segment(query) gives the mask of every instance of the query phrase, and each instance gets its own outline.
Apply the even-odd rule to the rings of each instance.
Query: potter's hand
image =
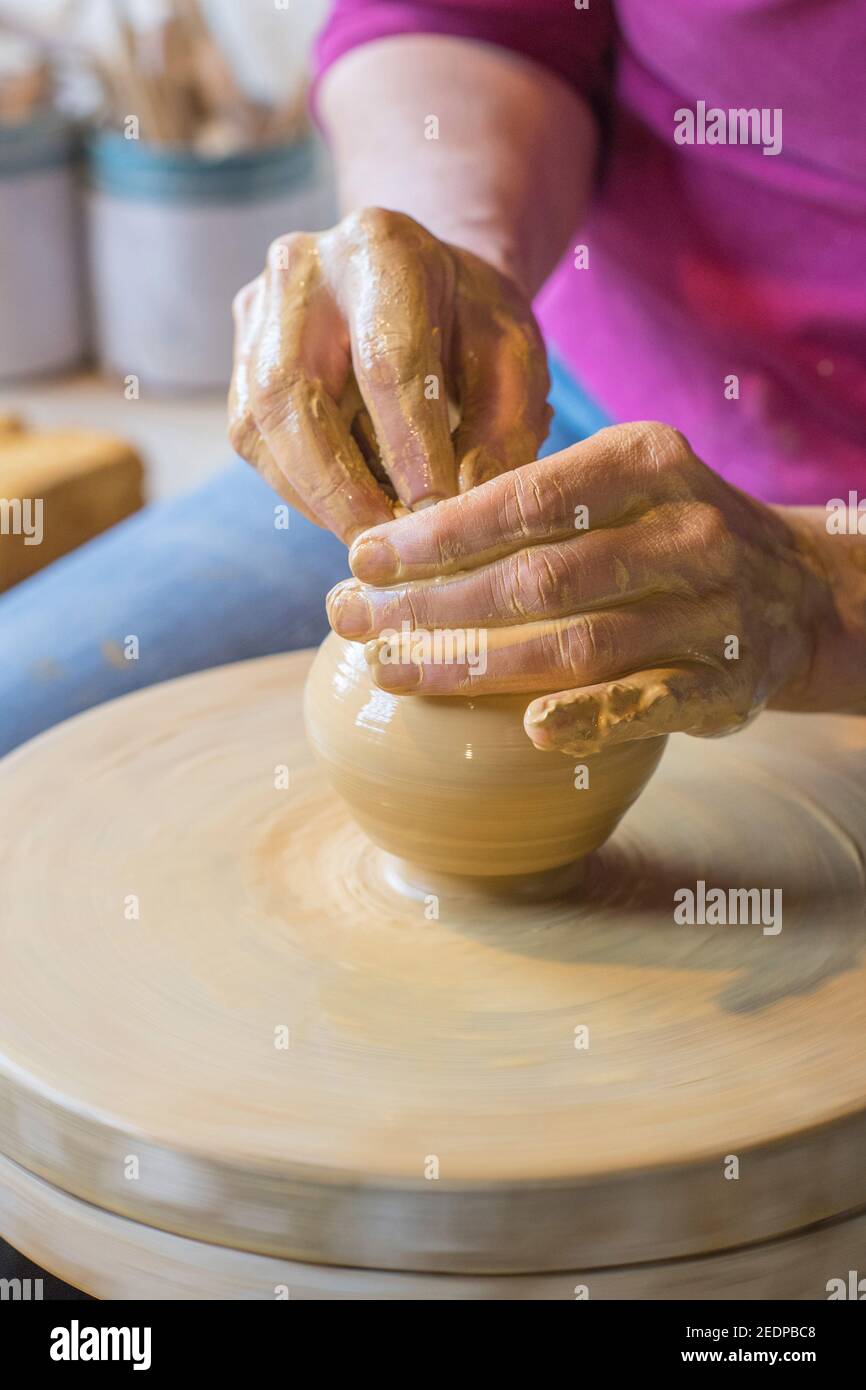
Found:
[[[663,425],[639,423],[609,428],[571,449],[527,466],[428,511],[376,528],[357,540],[349,556],[355,576],[329,595],[330,622],[343,637],[378,641],[368,651],[376,681],[385,689],[430,694],[550,691],[528,705],[525,729],[537,747],[585,754],[605,744],[677,731],[709,736],[736,728],[769,701],[792,708],[808,682],[815,633],[830,609],[826,582],[813,545],[790,511],[771,509],[730,487],[695,457],[682,435]],[[395,646],[383,646],[380,634],[406,623],[414,629],[482,629],[486,638],[486,668],[481,647],[467,649],[477,671],[466,661],[449,664],[394,661]]]
[[[230,399],[230,437],[234,446],[284,498],[310,518],[350,542],[362,530],[394,518],[395,502],[410,510],[455,494],[533,458],[549,427],[547,360],[530,304],[513,282],[479,257],[437,239],[410,217],[376,208],[354,213],[329,232],[282,236],[270,248],[265,272],[237,295],[235,364]],[[449,419],[449,393],[460,409],[460,422],[452,440]]]

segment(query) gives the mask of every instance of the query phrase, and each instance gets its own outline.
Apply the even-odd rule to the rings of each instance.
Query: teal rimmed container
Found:
[[[63,370],[78,363],[87,349],[80,191],[77,177],[78,135],[74,125],[51,113],[28,123],[0,126],[0,379],[7,380]]]
[[[88,188],[89,258],[98,351],[102,366],[113,375],[136,375],[143,384],[158,390],[224,388],[230,377],[232,337],[231,300],[238,289],[262,270],[269,242],[282,233],[323,228],[333,219],[333,200],[317,142],[312,140],[269,146],[219,158],[205,158],[189,150],[155,146],[112,132],[96,134],[88,144]]]

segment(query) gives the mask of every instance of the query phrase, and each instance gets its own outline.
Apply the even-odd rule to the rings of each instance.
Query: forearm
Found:
[[[866,712],[866,534],[828,534],[826,511],[822,508],[779,508],[778,512],[788,523],[814,580],[811,590],[818,597],[809,603],[808,621],[812,639],[812,661],[804,680],[774,704],[791,709]]]
[[[559,78],[530,61],[491,46],[443,36],[411,35],[369,43],[345,55],[324,75],[318,103],[334,157],[343,211],[372,205],[408,213],[437,236],[480,255],[535,294],[564,251],[590,196],[597,149],[596,124],[587,104]]]

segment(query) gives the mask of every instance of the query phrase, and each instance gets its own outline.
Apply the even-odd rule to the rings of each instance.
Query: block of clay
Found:
[[[47,432],[3,430],[0,424],[0,592],[11,587],[139,509],[143,503],[143,464],[134,449],[122,439],[106,434],[82,430]]]

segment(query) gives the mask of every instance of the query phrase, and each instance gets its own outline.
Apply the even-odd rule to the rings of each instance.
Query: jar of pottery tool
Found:
[[[230,305],[237,290],[259,272],[271,240],[286,232],[321,228],[331,220],[330,193],[321,176],[317,147],[312,139],[254,147],[213,158],[183,147],[146,143],[113,131],[98,134],[90,144],[88,210],[90,269],[99,360],[106,371],[124,378],[133,375],[153,389],[226,388],[230,376],[233,332]]]
[[[47,113],[22,121],[0,122],[0,380],[50,372],[71,366],[83,356],[86,346],[86,325],[83,302],[83,262],[75,162],[76,137],[74,127],[56,114]]]

